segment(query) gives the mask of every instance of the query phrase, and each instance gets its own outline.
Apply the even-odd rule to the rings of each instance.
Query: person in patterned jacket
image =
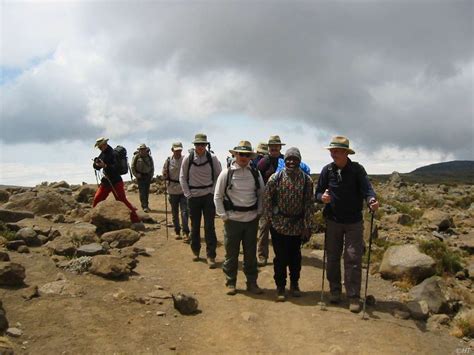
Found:
[[[313,208],[314,200],[312,179],[300,169],[301,155],[298,148],[289,148],[284,156],[285,168],[278,173],[273,174],[268,181],[263,199],[263,223],[270,231],[275,257],[273,261],[274,267],[274,278],[277,289],[277,302],[285,301],[286,297],[285,291],[288,267],[290,278],[290,294],[294,297],[301,296],[299,284],[302,257],[300,248],[302,243],[310,239],[313,221]]]

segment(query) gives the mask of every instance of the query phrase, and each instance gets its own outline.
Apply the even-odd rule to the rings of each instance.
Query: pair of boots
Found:
[[[290,286],[290,295],[293,297],[301,297],[302,295],[298,283],[292,283]],[[285,287],[281,287],[277,287],[277,296],[276,301],[279,302],[284,302],[286,299]]]
[[[251,283],[247,283],[247,287],[246,290],[251,293],[254,294],[258,295],[263,293],[263,291],[258,285],[256,282],[249,282]],[[237,292],[235,284],[228,284],[226,294],[229,295],[235,295]]]

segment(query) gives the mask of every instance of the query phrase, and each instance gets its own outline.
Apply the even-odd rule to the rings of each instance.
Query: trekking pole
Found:
[[[118,200],[118,195],[111,181],[106,174],[103,174],[103,175],[109,183],[112,190],[112,194],[113,193],[116,200]]]
[[[365,292],[363,306],[362,319],[366,319],[365,316],[366,305],[367,299],[368,282],[369,276],[370,264],[371,248],[373,236],[373,226],[374,216],[375,212],[372,210],[370,210],[371,216],[370,228],[369,243],[368,255],[367,266],[366,276],[365,285]]]
[[[323,264],[322,282],[321,291],[321,298],[319,303],[320,307],[320,310],[324,311],[328,310],[326,308],[326,305],[324,301],[324,288],[326,261],[326,251],[327,231],[327,224],[326,226],[324,235]]]
[[[167,192],[167,181],[165,178],[165,191],[164,195],[165,201],[165,212],[166,230],[166,238],[168,242],[169,233],[168,230],[168,209]]]

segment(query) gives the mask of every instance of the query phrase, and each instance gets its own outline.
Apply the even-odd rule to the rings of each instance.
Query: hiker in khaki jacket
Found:
[[[131,170],[132,168],[132,174],[136,177],[139,190],[139,195],[142,208],[144,212],[150,212],[149,205],[149,192],[151,180],[154,174],[154,163],[150,153],[150,149],[143,143],[138,146],[138,147],[134,154],[132,161]]]

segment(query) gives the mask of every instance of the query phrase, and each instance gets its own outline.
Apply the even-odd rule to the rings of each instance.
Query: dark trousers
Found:
[[[187,200],[183,194],[169,194],[169,200],[171,207],[172,213],[172,217],[175,233],[178,234],[180,233],[182,225],[183,233],[189,234],[190,231],[188,225],[188,216],[189,214]],[[180,218],[179,220],[180,210],[181,212],[181,226],[180,223]]]
[[[301,236],[290,236],[278,233],[274,228],[270,228],[270,232],[272,240],[273,249],[275,254],[273,261],[274,267],[274,278],[277,288],[282,288],[286,287],[287,271],[288,266],[290,277],[290,281],[291,285],[297,285],[300,277],[301,265],[302,258],[301,253]]]
[[[225,275],[226,275],[226,285],[236,285],[238,269],[238,261],[241,242],[243,249],[243,271],[246,276],[248,284],[255,284],[258,275],[256,253],[256,244],[258,224],[258,219],[248,222],[241,222],[230,220],[224,221],[224,245],[226,253],[224,262],[222,267]]]
[[[204,227],[206,246],[206,255],[210,258],[216,258],[216,253],[217,241],[214,222],[215,214],[215,207],[212,194],[208,194],[204,196],[188,198],[188,204],[190,213],[191,225],[191,248],[194,253],[199,253],[201,248],[200,237],[201,216],[204,216]]]
[[[327,255],[327,278],[329,282],[331,292],[341,293],[341,255],[344,250],[344,283],[347,297],[359,297],[360,295],[362,268],[362,257],[364,252],[363,229],[363,221],[350,224],[337,223],[327,219],[326,245]]]
[[[142,209],[149,208],[149,194],[151,179],[147,177],[148,178],[145,178],[137,179],[137,181],[139,192],[139,196]]]

